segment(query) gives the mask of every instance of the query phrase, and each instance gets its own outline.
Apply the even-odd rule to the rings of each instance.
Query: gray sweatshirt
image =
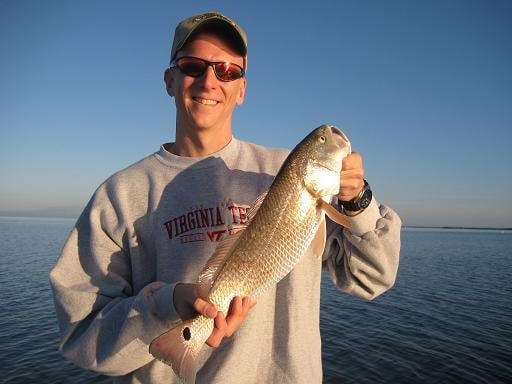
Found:
[[[117,383],[179,383],[171,368],[152,357],[147,349],[151,341],[181,321],[173,305],[173,288],[179,282],[195,283],[199,272],[220,241],[245,223],[247,207],[270,186],[288,151],[271,149],[234,139],[225,148],[205,158],[180,157],[167,152],[164,148],[112,176],[98,188],[76,223],[50,276],[62,339],[60,347],[63,355],[81,367],[116,377]],[[197,383],[320,383],[322,379],[321,344],[319,324],[321,268],[328,271],[334,283],[343,291],[371,300],[393,285],[398,267],[401,223],[396,213],[374,200],[364,212],[351,219],[352,227],[348,230],[328,221],[326,245],[323,260],[306,253],[293,271],[274,287],[263,294],[239,330],[215,349],[197,376]]]

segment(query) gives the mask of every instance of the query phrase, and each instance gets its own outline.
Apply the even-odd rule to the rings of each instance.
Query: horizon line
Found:
[[[476,226],[472,226],[454,225],[450,226],[442,225],[402,225],[402,229],[436,229],[459,230],[471,230],[508,231],[512,231],[512,227]],[[19,219],[23,218],[28,219],[56,219],[77,220],[80,215],[70,216],[72,215],[64,216],[58,216],[42,215],[23,213],[16,213],[0,212],[0,218],[15,218]]]

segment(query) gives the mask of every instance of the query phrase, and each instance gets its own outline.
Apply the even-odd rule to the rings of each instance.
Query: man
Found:
[[[365,182],[361,155],[354,153],[344,159],[339,194],[342,209],[350,217],[351,229],[345,229],[329,221],[327,241],[323,261],[307,253],[292,272],[275,287],[261,296],[256,304],[249,298],[235,298],[226,316],[195,294],[195,282],[199,272],[222,238],[246,224],[245,210],[269,186],[288,153],[237,140],[232,134],[232,114],[235,107],[243,102],[246,88],[245,71],[247,56],[246,36],[240,26],[221,14],[209,13],[185,19],[176,29],[171,55],[171,66],[164,75],[167,91],[176,103],[176,138],[174,143],[164,144],[158,152],[115,174],[99,187],[78,220],[50,276],[62,336],[61,351],[79,366],[117,377],[116,382],[139,383],[179,382],[171,368],[152,357],[147,350],[152,340],[184,319],[198,312],[215,319],[215,328],[207,343],[216,349],[197,375],[198,383],[318,383],[322,381],[321,353],[319,327],[320,282],[322,266],[329,271],[334,283],[345,292],[371,299],[392,286],[396,275],[400,245],[400,219],[392,210],[377,203]]]

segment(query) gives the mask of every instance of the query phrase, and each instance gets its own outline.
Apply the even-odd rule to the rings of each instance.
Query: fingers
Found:
[[[356,198],[364,186],[364,171],[362,158],[360,154],[356,152],[353,152],[343,159],[342,170],[340,176],[340,190],[338,196],[339,200],[348,201]]]
[[[343,170],[347,170],[361,168],[363,163],[361,154],[360,153],[353,151],[352,153],[343,158],[342,163],[342,168]]]
[[[221,343],[226,334],[227,324],[226,320],[222,312],[218,312],[218,313],[214,320],[214,328],[210,336],[206,342],[209,346],[214,348],[218,347]]]
[[[218,347],[222,341],[224,337],[230,337],[237,331],[245,319],[251,309],[255,306],[256,302],[247,297],[235,297],[231,302],[227,317],[215,308],[215,306],[197,295],[196,284],[191,284],[181,283],[176,285],[173,295],[174,304],[178,313],[182,319],[187,319],[199,314],[214,319],[214,329],[206,343],[212,347]]]
[[[226,318],[227,323],[226,336],[229,337],[240,327],[247,315],[249,311],[256,303],[255,301],[251,301],[248,297],[236,297],[231,301],[230,309]]]
[[[338,198],[343,201],[349,201],[357,197],[364,187],[364,183],[363,176],[357,175],[345,174],[341,174],[340,189],[338,194]]]
[[[218,312],[214,305],[204,300],[199,297],[197,297],[194,303],[194,307],[196,311],[200,314],[209,318],[214,318],[217,316]]]
[[[255,306],[256,302],[247,297],[236,297],[232,300],[227,317],[222,312],[218,312],[214,319],[214,329],[211,335],[207,340],[207,344],[212,347],[218,347],[222,341],[224,337],[231,337],[240,327],[251,309]]]

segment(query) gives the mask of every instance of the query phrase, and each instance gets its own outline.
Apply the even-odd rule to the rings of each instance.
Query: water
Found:
[[[512,232],[491,231],[403,230],[402,235],[402,256],[398,278],[394,288],[371,303],[337,292],[327,278],[323,281],[321,324],[322,331],[325,383],[503,383],[512,382]],[[48,278],[48,274],[73,224],[73,220],[53,219],[0,218],[0,304],[2,311],[0,318],[0,383],[107,383],[110,379],[75,367],[61,357],[58,351],[58,332]]]
[[[508,383],[512,382],[512,232],[503,233],[494,231],[403,230],[402,235],[402,255],[397,282],[391,290],[369,303],[347,295],[337,295],[329,281],[324,281],[323,291],[322,322],[325,379],[326,383]]]
[[[0,383],[96,383],[107,382],[98,375],[78,369],[62,358],[57,349],[59,337],[51,292],[48,279],[48,274],[55,261],[74,222],[66,219],[36,219],[0,217],[0,307],[2,311],[0,318]]]

